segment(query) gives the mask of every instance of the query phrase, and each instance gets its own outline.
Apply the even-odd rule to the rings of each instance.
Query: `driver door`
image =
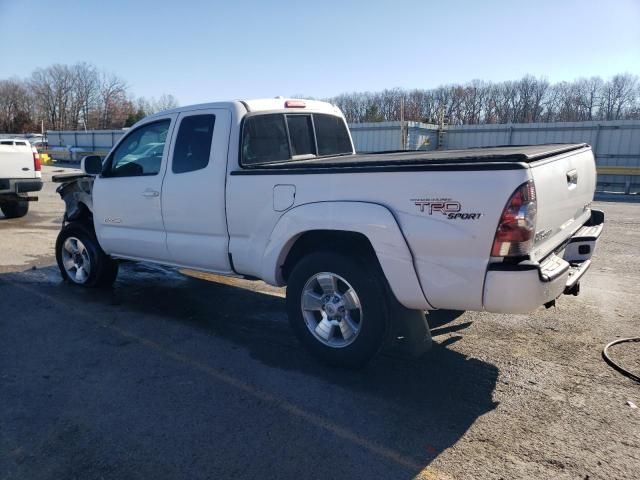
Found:
[[[135,259],[146,260],[166,261],[168,257],[166,238],[161,209],[162,183],[166,167],[170,140],[177,115],[168,115],[157,118],[137,127],[126,134],[106,159],[102,174],[95,179],[93,190],[93,202],[94,226],[101,246],[108,254]]]

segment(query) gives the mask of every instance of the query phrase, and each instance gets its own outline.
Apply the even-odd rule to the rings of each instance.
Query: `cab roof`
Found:
[[[293,98],[278,97],[274,98],[257,99],[245,100],[240,100],[250,112],[260,111],[281,110],[290,109],[311,110],[317,112],[323,112],[333,114],[341,114],[340,110],[335,106],[327,102],[313,100]]]
[[[327,102],[315,100],[281,97],[274,98],[248,99],[188,105],[156,113],[145,118],[149,118],[170,113],[174,113],[211,108],[221,108],[238,107],[249,112],[284,111],[294,111],[299,113],[306,111],[343,116],[339,108]]]

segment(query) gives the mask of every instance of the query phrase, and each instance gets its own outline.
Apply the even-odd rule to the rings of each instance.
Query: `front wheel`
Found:
[[[74,285],[89,287],[110,287],[116,279],[118,271],[118,264],[102,250],[94,234],[90,229],[79,223],[72,222],[61,229],[56,242],[56,259],[63,279]]]
[[[292,270],[287,287],[287,310],[290,323],[298,339],[318,357],[329,364],[351,367],[361,367],[373,358],[382,348],[388,326],[388,309],[384,279],[371,260],[337,253],[319,252],[310,254],[300,260]]]

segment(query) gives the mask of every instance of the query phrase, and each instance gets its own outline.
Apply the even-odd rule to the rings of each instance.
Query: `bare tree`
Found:
[[[179,106],[177,99],[173,95],[164,93],[157,99],[153,97],[148,98],[144,97],[138,98],[136,102],[138,110],[143,111],[147,115],[148,115],[175,108]]]
[[[72,115],[72,124],[79,126],[81,123],[84,128],[89,128],[91,119],[90,120],[91,113],[97,106],[99,95],[99,73],[94,65],[83,62],[77,64],[72,67],[74,78],[74,86]]]
[[[177,100],[173,95],[165,93],[161,95],[155,104],[156,111],[161,111],[168,110],[176,108],[180,105]]]
[[[638,77],[628,74],[619,74],[606,81],[598,77],[551,84],[545,79],[528,75],[519,80],[494,83],[475,80],[465,84],[444,85],[433,89],[414,89],[409,91],[397,88],[374,92],[344,93],[328,100],[340,107],[349,122],[370,122],[399,120],[402,102],[405,120],[436,122],[443,117],[452,124],[573,121],[627,119],[640,119],[640,84]],[[174,95],[164,94],[157,99],[141,97],[134,101],[130,97],[125,81],[117,75],[100,71],[92,64],[84,62],[73,65],[54,65],[34,71],[27,83],[18,79],[0,80],[0,130],[33,128],[43,120],[48,129],[106,128],[119,128],[132,124],[147,115],[177,107],[178,103]]]
[[[606,120],[615,120],[623,118],[624,110],[633,104],[635,99],[633,97],[636,92],[637,78],[628,74],[615,75],[610,81],[606,82],[602,90],[601,103],[600,107],[601,113],[601,117]]]
[[[25,83],[18,79],[11,79],[7,80],[0,80],[0,131],[15,133],[24,133],[34,128],[33,121],[33,98],[30,94],[29,90]]]
[[[416,89],[408,91],[393,89],[376,92],[342,94],[330,100],[341,108],[349,122],[398,120],[400,99],[405,99],[405,119],[430,122],[437,122],[442,114],[450,124],[574,121],[605,119],[640,119],[640,83],[635,76],[625,74],[616,76],[606,83],[597,77],[553,84],[544,79],[528,75],[519,80],[493,83],[476,80],[466,84],[445,85],[431,90]]]
[[[592,77],[588,79],[583,78],[578,80],[576,83],[576,100],[579,110],[579,116],[578,120],[594,120],[597,112],[597,107],[600,101],[600,96],[603,86],[603,82],[601,78],[597,77]]]
[[[100,82],[98,89],[98,111],[99,115],[98,120],[98,128],[110,128],[123,125],[129,113],[127,108],[126,82],[114,74],[101,73]]]
[[[31,78],[31,87],[37,104],[47,125],[53,128],[62,130],[66,128],[76,128],[77,125],[70,125],[70,110],[72,103],[73,92],[75,80],[71,68],[65,65],[56,64],[44,69],[39,69],[34,72]]]

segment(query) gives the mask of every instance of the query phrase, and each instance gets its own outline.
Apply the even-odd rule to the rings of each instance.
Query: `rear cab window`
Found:
[[[314,113],[278,113],[276,114],[257,114],[246,117],[243,124],[240,162],[242,166],[252,166],[297,160],[349,154],[354,153],[347,128],[343,118],[334,115]]]
[[[312,119],[311,115],[287,115],[285,116],[291,142],[291,155],[292,159],[298,159],[302,158],[313,157],[317,155],[315,144]]]
[[[286,160],[291,157],[289,148],[288,137],[284,116],[280,114],[267,114],[248,117],[245,121],[243,130],[242,145],[242,158],[245,165],[251,165],[276,162]]]
[[[328,115],[315,115],[314,118],[318,148],[319,150],[318,155],[322,156],[329,155],[337,155],[352,151],[352,147],[347,129],[344,121],[339,117]]]

